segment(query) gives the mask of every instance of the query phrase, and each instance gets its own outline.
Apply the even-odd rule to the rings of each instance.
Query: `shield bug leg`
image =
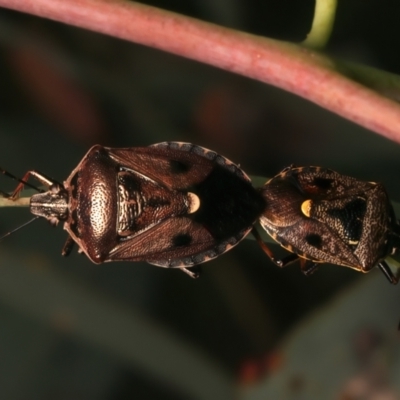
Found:
[[[267,255],[271,260],[273,262],[278,266],[282,268],[298,260],[299,259],[298,255],[292,253],[280,259],[277,259],[274,254],[271,250],[262,239],[260,235],[257,230],[253,227],[252,233],[254,237],[262,249]]]
[[[71,238],[73,237],[69,236],[68,237],[63,247],[61,254],[65,257],[69,256],[75,244],[75,241]]]
[[[29,176],[29,173],[26,173],[23,179],[17,177],[6,170],[0,167],[0,174],[4,175],[19,182],[16,189],[14,190],[12,194],[4,192],[5,191],[0,190],[0,197],[2,197],[13,202],[17,202],[19,195],[25,184],[36,191],[41,192],[41,190],[29,183],[25,181]],[[12,230],[4,234],[0,237],[0,241],[9,236],[20,229],[28,225],[40,217],[36,216],[35,217]],[[26,201],[21,201],[24,200],[28,200],[31,198],[25,198],[17,203],[21,205],[28,205]]]
[[[280,267],[284,267],[300,259],[301,260],[299,256],[293,253],[290,254],[280,259],[278,259],[274,262]]]
[[[313,262],[313,261],[302,258],[300,258],[300,268],[303,274],[307,276],[311,275],[312,274],[317,271],[318,267],[318,263]]]
[[[193,267],[189,268],[181,268],[181,270],[192,278],[195,279],[199,278],[201,273],[200,267]]]
[[[25,184],[26,185],[27,185],[27,181],[29,178],[31,176],[36,179],[41,183],[46,186],[49,187],[54,184],[54,181],[53,181],[46,177],[36,171],[32,170],[33,171],[27,171],[14,191],[11,196],[12,200],[18,198],[20,193],[23,189]]]
[[[36,179],[45,186],[49,187],[55,183],[55,182],[34,170],[28,171],[25,174],[21,179],[17,177],[5,170],[0,168],[0,172],[4,175],[15,180],[19,181],[19,183],[11,195],[6,195],[10,200],[14,200],[18,198],[20,193],[23,189],[25,185],[39,191],[42,191],[27,182],[30,176],[34,177]]]
[[[385,261],[382,261],[378,263],[378,266],[379,268],[391,284],[397,284],[398,282],[398,277],[395,276],[388,265]]]

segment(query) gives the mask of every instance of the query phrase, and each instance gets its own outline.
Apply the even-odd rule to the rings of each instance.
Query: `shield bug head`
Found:
[[[282,260],[276,260],[269,248],[261,240],[255,231],[258,240],[265,251],[275,263],[282,267],[300,258],[302,272],[306,274],[312,273],[320,263],[330,263],[348,267],[364,273],[369,271],[377,265],[392,284],[398,283],[396,278],[384,260],[388,255],[396,253],[400,247],[400,227],[395,217],[394,211],[384,188],[380,183],[364,182],[328,169],[317,167],[292,167],[287,168],[266,183],[261,191],[266,203],[266,208],[260,219],[261,226],[283,247],[292,253]]]
[[[63,184],[54,181],[35,171],[30,171],[24,176],[23,183],[31,176],[40,181],[48,191],[31,196],[30,209],[34,215],[45,218],[54,224],[62,221],[69,236],[61,254],[68,255],[74,243],[94,263],[113,261],[145,261],[159,266],[180,268],[194,276],[186,267],[191,267],[215,258],[239,243],[250,230],[264,209],[265,203],[263,196],[253,187],[249,178],[240,168],[224,157],[214,152],[198,146],[185,143],[172,142],[159,144],[148,147],[116,149],[97,145],[91,148]],[[22,182],[11,197],[15,199],[23,186]]]

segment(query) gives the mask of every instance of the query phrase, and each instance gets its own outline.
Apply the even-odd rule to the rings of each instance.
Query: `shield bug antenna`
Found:
[[[274,258],[273,253],[263,241],[257,231],[253,230],[254,235],[265,252],[276,265],[283,267],[299,259],[302,272],[307,275],[313,273],[321,263],[329,263],[348,267],[364,273],[368,272],[377,265],[391,284],[397,284],[398,280],[385,261],[386,257],[399,251],[400,247],[400,225],[396,219],[386,191],[380,183],[364,182],[322,167],[298,167],[290,166],[267,182],[260,191],[267,205],[260,218],[261,225],[272,238],[292,253],[281,259]]]
[[[109,148],[96,145],[90,149],[63,184],[54,181],[34,171],[29,171],[11,197],[16,197],[29,175],[38,180],[49,190],[32,196],[30,200],[30,210],[36,217],[44,217],[53,224],[63,221],[68,237],[61,254],[68,256],[74,244],[95,264],[112,261],[145,261],[158,266],[181,269],[193,277],[198,276],[195,266],[210,260],[229,250],[237,244],[249,233],[265,207],[265,201],[261,193],[253,187],[249,178],[242,169],[224,157],[212,151],[189,143],[166,142],[147,147],[135,148]]]
[[[21,225],[20,225],[12,230],[6,233],[0,237],[0,242],[5,238],[9,236],[17,231],[22,228],[28,225],[34,221],[39,218],[39,217],[34,216],[36,217],[34,217]]]

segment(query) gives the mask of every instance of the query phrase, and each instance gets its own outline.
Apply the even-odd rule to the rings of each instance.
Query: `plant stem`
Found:
[[[0,207],[29,207],[30,203],[30,197],[22,197],[16,200],[11,200],[7,198],[0,196]]]
[[[393,101],[343,75],[349,70],[335,60],[300,46],[256,36],[226,28],[138,3],[119,0],[0,0],[1,6],[43,17],[156,48],[202,62],[276,86],[305,98],[362,126],[400,143],[400,105]],[[357,67],[352,67],[352,78],[363,83],[362,78],[357,78]],[[390,93],[394,99],[400,97],[397,89],[400,85],[396,84],[393,89],[395,93]],[[378,83],[383,73],[373,79],[375,90],[379,87]],[[398,82],[398,77],[390,74],[391,82]]]
[[[303,45],[310,48],[319,49],[323,48],[329,40],[332,30],[335,18],[337,5],[337,0],[316,0],[313,23],[311,30],[307,36],[306,40],[302,42]]]

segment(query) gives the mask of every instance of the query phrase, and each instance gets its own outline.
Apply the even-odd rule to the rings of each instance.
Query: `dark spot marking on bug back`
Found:
[[[172,238],[172,243],[174,247],[184,247],[189,246],[192,241],[192,237],[190,234],[186,233],[179,233]]]
[[[173,160],[169,160],[169,163],[171,172],[176,174],[185,173],[189,171],[190,169],[190,165],[181,161]]]
[[[331,188],[333,180],[333,179],[324,178],[316,177],[313,181],[314,185],[322,189],[326,189],[324,190]]]
[[[354,199],[347,203],[341,208],[335,208],[328,211],[328,214],[335,218],[339,220],[342,226],[343,230],[343,234],[345,239],[351,241],[359,241],[361,238],[363,226],[363,223],[367,207],[367,203],[365,199],[359,197]]]
[[[265,201],[260,191],[256,190],[251,183],[238,174],[223,166],[216,164],[206,178],[198,184],[193,187],[193,191],[200,199],[200,209],[190,216],[196,222],[204,226],[217,242],[221,242],[229,239],[235,236],[245,229],[249,229],[255,221],[265,209]]]
[[[322,246],[322,239],[320,235],[314,233],[312,234],[308,234],[305,238],[306,242],[310,245],[316,248],[320,249]]]

